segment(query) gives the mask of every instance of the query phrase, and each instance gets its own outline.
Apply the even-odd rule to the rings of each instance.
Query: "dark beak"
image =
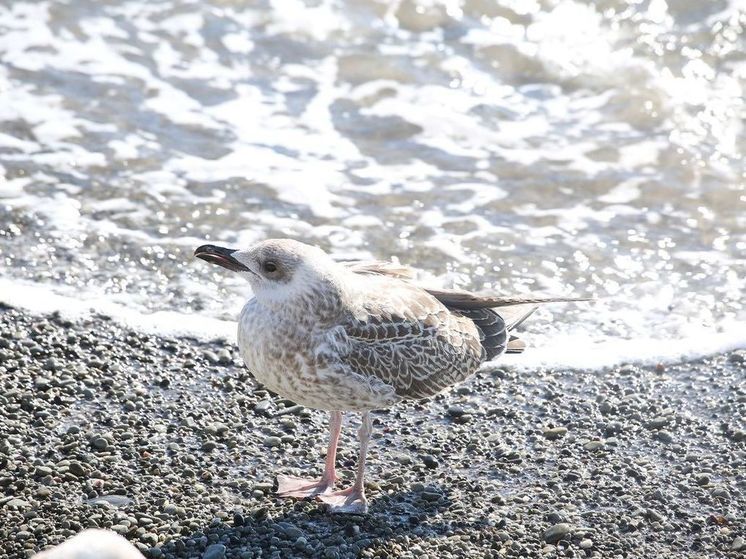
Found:
[[[216,264],[233,271],[250,271],[248,267],[241,263],[232,256],[236,249],[230,249],[212,245],[203,245],[195,250],[194,256],[211,263]]]

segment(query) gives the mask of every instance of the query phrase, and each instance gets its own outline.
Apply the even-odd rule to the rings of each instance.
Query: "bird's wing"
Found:
[[[527,296],[505,297],[490,293],[473,293],[461,290],[439,289],[427,288],[427,291],[447,306],[462,309],[497,308],[511,307],[518,305],[535,305],[544,303],[559,302],[571,302],[588,301],[592,299],[581,297],[551,297]]]
[[[402,279],[412,279],[416,276],[416,271],[409,267],[389,261],[350,261],[341,263],[356,274],[387,276]]]
[[[429,397],[466,378],[476,371],[483,358],[483,351],[476,326],[467,318],[453,313],[425,291],[403,282],[390,281],[385,289],[376,293],[376,297],[367,299],[356,313],[351,313],[331,332],[323,350],[317,354],[322,366],[341,367],[351,372],[381,381],[393,387],[398,397],[417,399]]]
[[[503,353],[523,353],[527,344],[514,336],[508,337],[508,333],[520,326],[542,303],[582,301],[591,300],[587,298],[565,297],[500,297],[494,294],[483,294],[457,290],[433,289],[426,290],[454,312],[458,312],[472,319],[479,329],[482,337],[482,342],[489,360]]]

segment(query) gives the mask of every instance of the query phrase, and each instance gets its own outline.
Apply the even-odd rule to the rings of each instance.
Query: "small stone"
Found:
[[[295,540],[303,536],[303,531],[296,526],[287,522],[279,522],[277,525],[288,539]]]
[[[270,400],[263,400],[259,402],[254,406],[254,412],[261,415],[268,415],[271,404]]]
[[[702,474],[703,475],[698,475],[696,478],[696,483],[701,486],[705,486],[709,484],[710,483],[710,479],[708,475]]]
[[[665,426],[670,422],[670,418],[663,416],[658,416],[646,423],[646,427],[651,430],[659,429]]]
[[[602,441],[590,441],[582,445],[584,449],[590,452],[593,452],[601,450],[605,447],[605,443]]]
[[[731,353],[728,357],[728,362],[738,364],[744,363],[746,360],[746,355],[741,351],[736,351],[738,352]]]
[[[140,541],[153,548],[158,542],[158,536],[153,533],[145,533],[140,537]]]
[[[646,511],[646,515],[648,519],[652,522],[662,523],[665,519],[662,515],[655,510],[653,509],[647,509]]]
[[[553,544],[558,542],[568,535],[572,533],[572,528],[569,524],[565,523],[559,523],[554,525],[548,529],[544,533],[544,540],[548,543]]]
[[[360,526],[358,525],[347,525],[345,529],[345,534],[349,537],[353,537],[359,535],[360,531]]]
[[[725,488],[721,487],[717,487],[712,490],[712,496],[716,498],[725,499],[727,499],[726,500],[730,498],[730,494]]]
[[[27,509],[31,507],[30,503],[22,499],[18,498],[13,498],[5,503],[5,507],[13,509]]]
[[[561,438],[565,436],[568,431],[566,427],[554,427],[556,428],[551,428],[543,430],[543,436],[549,440],[556,440]]]
[[[453,418],[457,418],[463,416],[468,413],[466,410],[459,406],[449,406],[446,412],[449,417]]]
[[[91,446],[95,449],[101,451],[105,451],[109,446],[108,442],[104,437],[100,436],[96,436],[91,439]]]
[[[111,526],[111,530],[121,535],[126,535],[129,531],[129,526],[124,524],[115,524]]]
[[[217,354],[212,351],[208,350],[207,350],[203,352],[203,358],[207,361],[212,364],[218,364],[219,359],[218,358]]]
[[[731,544],[731,550],[735,551],[739,551],[746,548],[746,541],[743,537],[739,536],[737,536],[733,541]]]
[[[660,431],[656,434],[656,438],[660,441],[666,444],[669,444],[673,442],[673,436],[670,432],[666,431]]]
[[[593,543],[591,539],[586,538],[582,540],[581,540],[579,544],[580,548],[583,549],[589,549],[593,547]]]
[[[394,460],[398,463],[402,465],[409,465],[412,463],[412,459],[410,455],[404,454],[398,454],[394,456]]]
[[[438,467],[439,463],[436,458],[430,455],[425,455],[421,458],[423,463],[426,467],[430,469],[434,469]]]
[[[437,501],[441,499],[441,494],[435,491],[428,490],[424,490],[421,495],[424,500],[428,501],[433,502]]]
[[[87,474],[87,470],[80,463],[76,461],[71,461],[68,467],[68,471],[73,475],[77,477],[85,477]]]
[[[213,441],[206,441],[202,446],[202,450],[206,452],[211,452],[217,448],[217,444]]]
[[[276,447],[278,447],[282,445],[282,441],[280,437],[273,436],[269,436],[264,439],[263,444],[271,448]]]
[[[48,358],[44,363],[44,369],[51,371],[57,371],[61,369],[61,366],[59,361],[54,358]]]
[[[226,552],[226,546],[222,544],[213,544],[208,547],[203,554],[202,559],[224,559]]]

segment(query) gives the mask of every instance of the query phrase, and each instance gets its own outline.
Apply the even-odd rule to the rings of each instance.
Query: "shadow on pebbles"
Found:
[[[521,372],[490,365],[464,385],[431,400],[376,413],[368,480],[371,511],[367,516],[330,516],[318,503],[277,499],[273,494],[275,472],[320,474],[326,443],[326,414],[297,406],[260,388],[242,365],[234,348],[226,344],[151,336],[126,329],[101,316],[74,323],[55,316],[36,317],[2,306],[0,310],[0,557],[23,558],[89,527],[109,528],[131,541],[148,557],[250,558],[257,557],[646,557],[743,557],[745,553],[746,469],[746,352],[735,352],[706,360],[661,367],[622,367],[600,372],[559,369]],[[356,459],[355,416],[344,430],[337,462],[350,482]]]

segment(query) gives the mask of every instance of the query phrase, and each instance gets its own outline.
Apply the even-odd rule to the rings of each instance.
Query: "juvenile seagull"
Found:
[[[365,460],[372,429],[370,410],[388,407],[404,399],[428,398],[471,376],[483,362],[506,352],[521,352],[525,345],[509,333],[533,312],[537,303],[584,300],[573,298],[506,298],[454,290],[437,290],[420,287],[412,282],[413,270],[385,262],[338,263],[319,248],[289,239],[272,239],[240,251],[206,244],[197,249],[194,256],[236,272],[248,279],[254,294],[241,311],[238,327],[238,345],[242,358],[257,380],[271,390],[303,406],[331,411],[330,438],[323,475],[313,480],[278,475],[278,495],[289,497],[316,497],[328,504],[333,512],[367,512],[367,501],[364,491]],[[355,481],[351,487],[334,492],[336,453],[344,410],[362,412],[362,423],[359,432],[360,452]]]

